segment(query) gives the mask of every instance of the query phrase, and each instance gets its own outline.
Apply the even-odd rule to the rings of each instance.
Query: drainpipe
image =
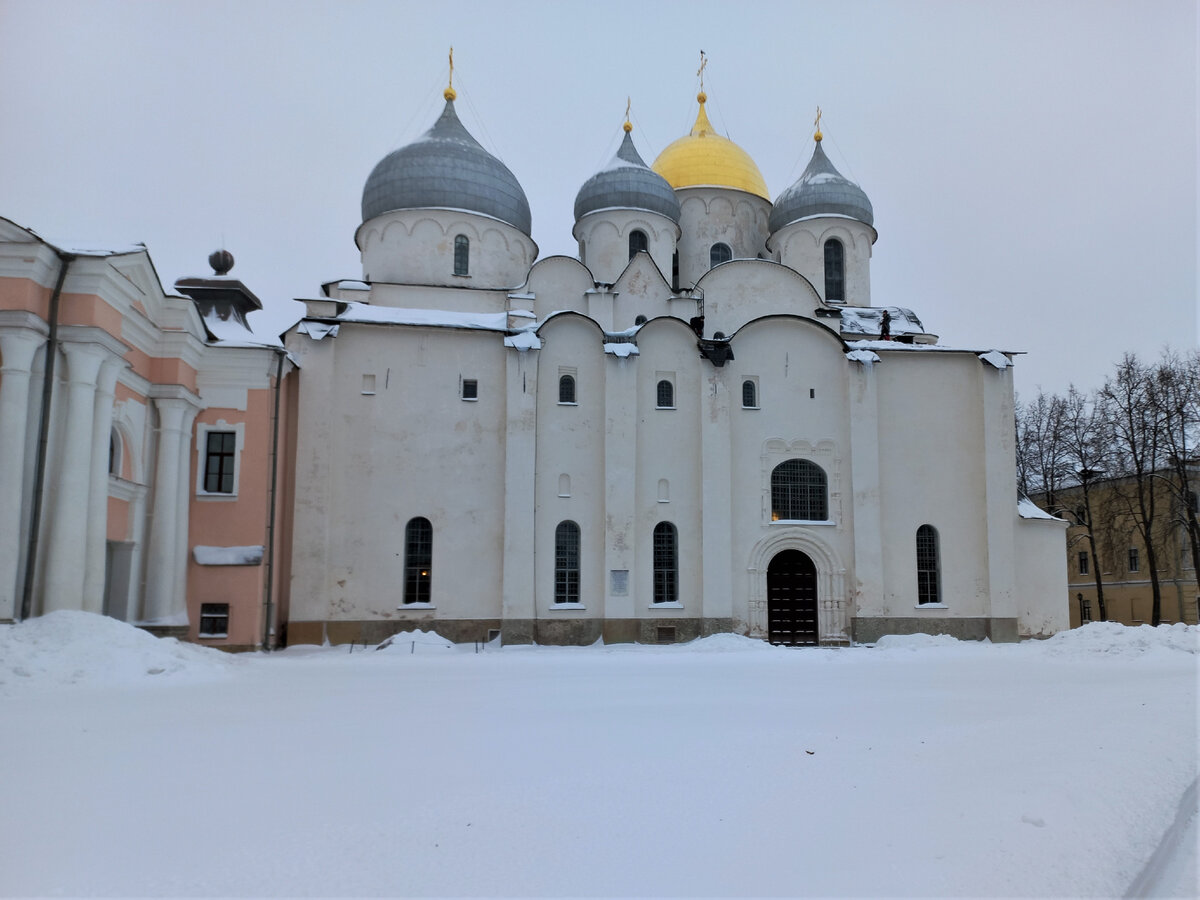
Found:
[[[277,363],[274,390],[274,407],[272,429],[272,440],[270,484],[268,516],[268,539],[266,549],[266,571],[264,628],[262,640],[262,648],[265,652],[273,649],[271,635],[273,609],[274,565],[274,553],[275,547],[279,438],[279,413],[283,371],[286,350],[281,349],[277,352]]]
[[[46,347],[46,361],[44,366],[38,442],[35,469],[29,537],[19,620],[28,619],[31,613],[33,587],[36,567],[47,455],[51,405],[58,346],[58,323],[61,293],[70,264],[76,257],[53,248],[61,261],[60,271],[51,297],[49,311],[49,332]]]

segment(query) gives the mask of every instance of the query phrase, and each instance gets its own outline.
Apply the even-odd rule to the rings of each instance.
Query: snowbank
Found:
[[[180,642],[172,638],[158,638],[140,629],[108,617],[79,611],[57,611],[13,625],[0,627],[0,690],[21,686],[54,687],[70,685],[101,686],[129,685],[134,683],[169,680],[173,683],[209,680],[227,675],[234,664],[234,658],[220,651]]]
[[[1057,634],[1037,644],[1052,654],[1091,654],[1138,655],[1155,652],[1180,652],[1192,654],[1200,653],[1200,626],[1177,624],[1153,626],[1146,625],[1128,626],[1111,622],[1095,622]]]
[[[876,641],[875,646],[880,649],[914,651],[938,647],[961,647],[965,643],[952,636],[944,634],[933,635],[921,633],[908,635],[883,635]],[[968,642],[973,644],[978,642]]]
[[[376,647],[375,651],[388,650],[395,652],[412,654],[413,653],[438,652],[454,648],[454,643],[431,630],[427,632],[418,629],[414,630],[399,632],[386,639]]]

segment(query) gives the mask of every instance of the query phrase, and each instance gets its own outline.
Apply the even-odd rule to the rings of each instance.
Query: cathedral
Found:
[[[573,205],[578,256],[538,258],[527,197],[514,174],[463,127],[449,86],[441,115],[423,136],[385,156],[365,180],[357,241],[362,278],[325,283],[278,346],[254,338],[245,321],[259,301],[214,253],[214,276],[179,279],[174,295],[161,290],[145,250],[70,252],[6,221],[0,244],[0,426],[0,443],[24,464],[0,471],[0,620],[61,608],[89,608],[226,648],[381,640],[399,631],[430,628],[455,641],[562,644],[605,642],[671,643],[727,631],[788,645],[839,645],[914,631],[1007,642],[1067,628],[1065,525],[1016,496],[1012,352],[941,342],[912,310],[871,296],[870,265],[876,234],[871,200],[827,158],[818,129],[804,174],[773,199],[751,155],[711,127],[701,89],[694,127],[646,164],[627,120],[617,155],[580,187]]]

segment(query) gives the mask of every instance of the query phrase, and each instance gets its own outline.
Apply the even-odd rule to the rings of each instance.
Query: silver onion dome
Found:
[[[577,195],[574,207],[574,215],[577,222],[586,215],[604,209],[614,208],[646,210],[666,217],[678,225],[680,217],[680,206],[673,189],[665,179],[647,166],[634,147],[630,131],[626,131],[623,141],[612,161],[584,183]]]
[[[503,163],[484,149],[469,133],[456,115],[453,100],[449,98],[440,117],[430,130],[415,141],[390,153],[375,166],[364,186],[362,200],[363,222],[392,210],[427,208],[460,209],[493,217],[512,225],[528,236],[531,232],[531,214],[527,198],[515,176]]]
[[[873,208],[864,191],[856,184],[840,174],[825,154],[818,139],[809,164],[799,179],[781,193],[775,201],[769,220],[769,231],[773,233],[789,224],[810,216],[827,215],[842,215],[873,226]]]

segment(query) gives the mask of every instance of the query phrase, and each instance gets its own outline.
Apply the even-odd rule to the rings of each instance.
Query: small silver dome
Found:
[[[774,233],[787,225],[806,217],[821,215],[842,215],[873,226],[873,208],[864,191],[857,185],[840,174],[823,151],[821,142],[817,140],[811,160],[800,178],[791,186],[783,191],[775,201],[769,220],[769,232]]]
[[[631,133],[627,131],[615,157],[608,165],[589,179],[580,189],[575,200],[574,213],[576,223],[587,214],[609,208],[640,209],[660,214],[679,224],[680,206],[673,189],[664,178],[646,166],[633,144]]]
[[[512,225],[528,236],[531,231],[531,214],[526,195],[512,172],[473,138],[457,117],[452,100],[447,100],[444,110],[432,128],[416,141],[389,154],[375,166],[365,184],[362,199],[363,222],[392,210],[427,208],[461,209],[490,216]]]

